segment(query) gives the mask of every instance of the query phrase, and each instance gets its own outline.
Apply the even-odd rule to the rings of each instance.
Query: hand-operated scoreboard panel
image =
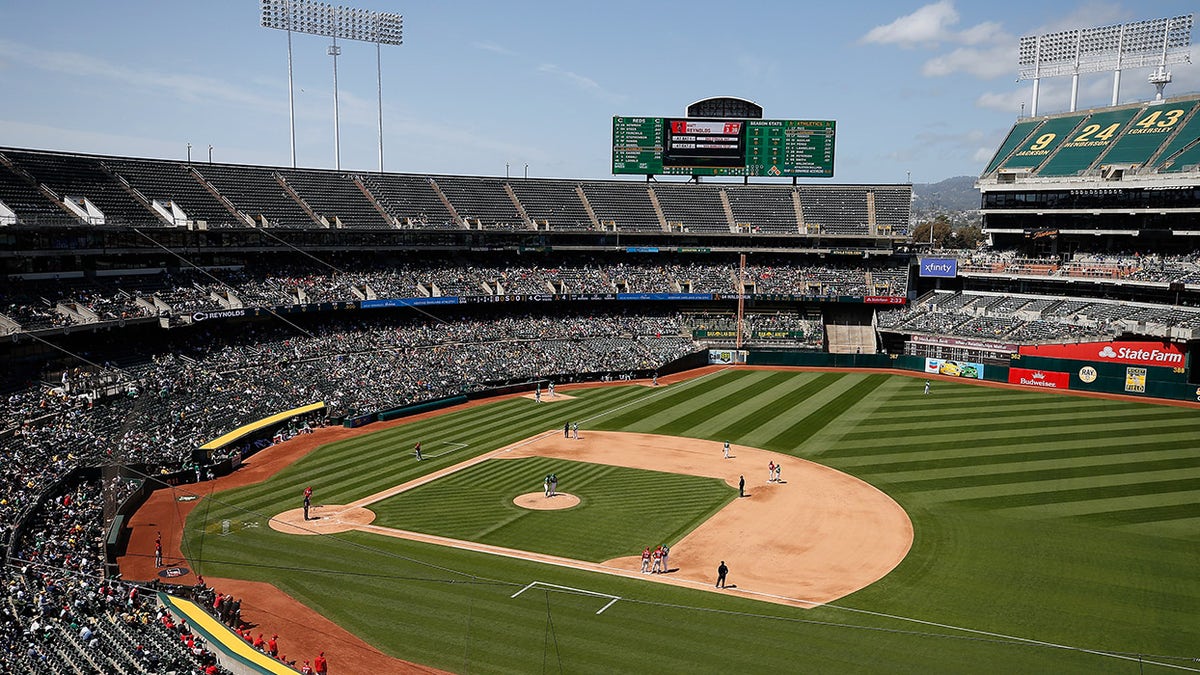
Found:
[[[836,122],[827,120],[700,119],[694,118],[613,117],[613,174],[804,177],[833,177],[833,169]]]

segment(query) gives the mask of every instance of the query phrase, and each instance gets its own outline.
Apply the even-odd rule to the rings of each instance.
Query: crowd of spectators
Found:
[[[1143,334],[1164,333],[1170,328],[1200,328],[1200,310],[1114,301],[1073,299],[1052,299],[966,292],[939,292],[907,308],[882,311],[878,314],[878,327],[891,331],[953,336],[998,339],[1019,343],[1112,339],[1131,329]]]
[[[29,518],[22,538],[14,542],[0,577],[5,591],[0,617],[0,659],[5,672],[41,674],[76,672],[119,673],[229,673],[217,665],[213,653],[184,623],[176,625],[162,609],[150,589],[104,575],[104,500],[123,501],[137,485],[126,480],[94,478],[59,486]]]
[[[265,267],[215,266],[202,270],[176,270],[89,279],[78,277],[67,279],[12,280],[0,293],[0,313],[26,332],[83,323],[168,315],[187,316],[197,312],[232,307],[268,307],[377,298],[409,298],[431,296],[533,295],[551,293],[738,293],[740,273],[736,262],[692,261],[643,259],[631,261],[584,258],[567,261],[500,265],[469,260],[399,260],[388,264],[336,259],[331,267],[284,263]],[[747,265],[746,280],[760,293],[818,296],[907,294],[908,267],[904,264],[836,265],[791,261]],[[83,310],[74,315],[56,310],[60,304]]]

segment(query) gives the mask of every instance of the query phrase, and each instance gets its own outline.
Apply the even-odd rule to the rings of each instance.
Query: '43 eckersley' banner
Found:
[[[1167,367],[1183,367],[1185,363],[1185,350],[1175,344],[1150,341],[1111,341],[1073,344],[1059,344],[1028,346],[1020,346],[1019,353],[1023,355],[1078,360],[1084,361]]]

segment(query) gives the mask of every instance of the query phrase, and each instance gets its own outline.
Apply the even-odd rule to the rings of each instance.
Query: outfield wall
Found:
[[[1163,367],[1134,365],[1087,360],[1032,356],[1025,354],[1012,354],[1008,366],[972,364],[971,376],[958,375],[963,379],[1005,383],[1036,389],[1068,390],[1195,402],[1200,400],[1200,388],[1189,382],[1187,367]],[[746,365],[815,367],[822,368],[882,368],[931,374],[947,375],[937,367],[948,360],[896,354],[835,354],[808,352],[752,350],[747,356]]]

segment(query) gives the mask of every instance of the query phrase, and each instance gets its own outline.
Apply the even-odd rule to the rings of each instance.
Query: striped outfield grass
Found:
[[[372,524],[595,562],[641,553],[643,547],[674,543],[737,496],[735,489],[716,479],[536,457],[511,460],[494,458],[368,506],[378,515]],[[582,503],[566,511],[533,511],[514,505],[513,496],[542,490],[542,479],[552,473],[559,477],[559,489],[580,497]],[[586,530],[588,537],[576,536]]]
[[[518,398],[448,414],[323,447],[265,483],[219,495],[220,503],[203,504],[189,518],[187,542],[194,565],[206,575],[268,580],[392,655],[458,672],[626,672],[648,668],[663,672],[796,671],[871,672],[1170,672],[1161,663],[1196,666],[1170,657],[1200,658],[1200,581],[1200,415],[1190,409],[939,382],[927,397],[918,378],[879,374],[732,370],[664,388],[622,386],[576,391],[576,399],[544,406]],[[315,483],[319,503],[345,503],[552,428],[570,419],[585,428],[682,435],[759,447],[823,463],[869,481],[896,499],[914,520],[915,542],[907,558],[886,578],[831,605],[807,611],[703,592],[353,532],[321,537],[289,537],[264,527],[241,526],[296,506],[303,485]],[[387,503],[388,518],[452,518],[479,505],[456,508],[433,498]],[[623,597],[600,616],[597,597],[533,589],[512,600],[512,594],[534,580]],[[509,545],[536,550],[539,528],[513,528]],[[418,465],[409,454],[417,439],[431,452],[461,448]],[[582,550],[592,545],[587,526],[558,531]],[[226,518],[235,522],[231,535],[217,536],[205,526]],[[764,524],[802,543],[804,535],[784,522]],[[1011,637],[1120,654],[1100,654],[1015,641]],[[632,520],[654,527],[660,514],[649,509]],[[462,528],[486,534],[489,524],[474,518]]]

